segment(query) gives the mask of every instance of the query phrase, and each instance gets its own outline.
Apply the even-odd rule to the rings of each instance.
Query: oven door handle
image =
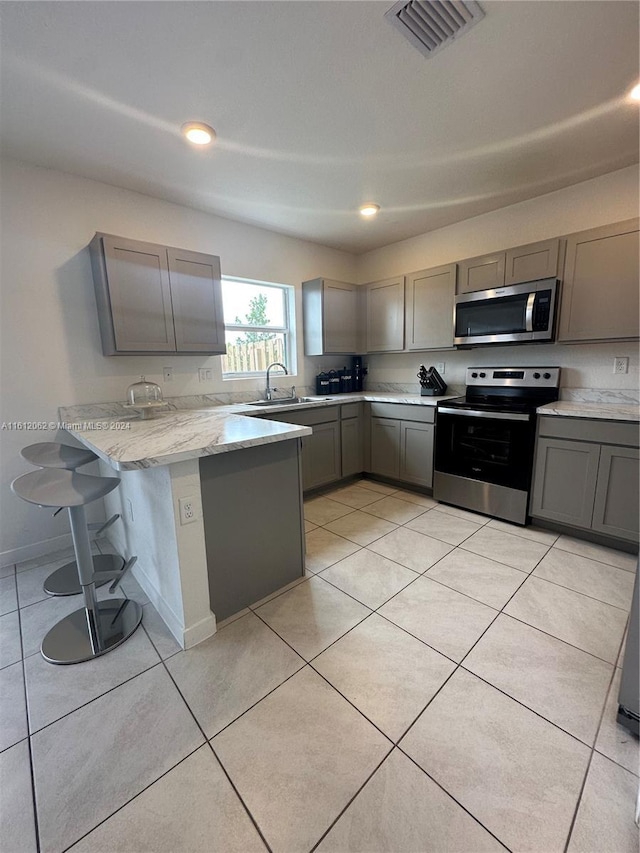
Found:
[[[512,413],[497,411],[493,412],[473,410],[462,409],[440,406],[437,410],[439,414],[446,414],[466,417],[470,417],[516,421],[529,421],[531,416],[529,414],[517,413]]]
[[[533,313],[536,295],[536,292],[531,292],[528,297],[526,305],[525,320],[525,330],[528,332],[533,332]]]

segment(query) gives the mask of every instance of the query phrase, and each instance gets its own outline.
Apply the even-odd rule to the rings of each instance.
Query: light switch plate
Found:
[[[198,377],[200,382],[208,381],[212,381],[212,368],[198,368]]]

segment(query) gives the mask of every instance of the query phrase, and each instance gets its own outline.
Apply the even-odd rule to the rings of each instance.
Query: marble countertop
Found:
[[[60,409],[60,416],[70,434],[117,470],[133,470],[171,464],[189,459],[212,455],[274,442],[298,438],[313,433],[310,427],[294,425],[270,420],[264,416],[271,412],[275,413],[344,404],[361,400],[435,406],[440,399],[452,399],[455,394],[442,397],[422,397],[418,394],[382,392],[372,392],[313,398],[307,403],[263,406],[254,406],[242,403],[176,411],[170,410],[148,420],[141,420],[130,414],[110,417],[99,416],[102,404]]]
[[[537,413],[542,415],[609,420],[640,422],[640,405],[631,403],[595,402],[557,401],[537,408]]]

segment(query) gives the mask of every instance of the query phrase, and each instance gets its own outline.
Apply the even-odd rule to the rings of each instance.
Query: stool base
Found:
[[[41,654],[49,663],[62,665],[78,663],[89,660],[111,651],[130,637],[142,621],[142,607],[134,601],[118,598],[98,602],[98,612],[100,624],[101,648],[94,651],[89,633],[85,607],[75,611],[60,621],[46,634],[41,646]]]
[[[77,564],[75,560],[59,568],[47,577],[43,585],[44,592],[51,596],[64,596],[80,594],[82,590],[79,580]],[[95,572],[120,572],[124,564],[123,558],[117,555],[109,554],[105,555],[93,555],[93,564]],[[100,581],[96,581],[95,586],[99,587],[109,582],[108,578]]]

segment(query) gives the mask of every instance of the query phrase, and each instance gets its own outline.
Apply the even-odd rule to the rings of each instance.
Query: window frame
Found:
[[[297,373],[296,354],[295,289],[293,285],[226,275],[221,275],[221,282],[231,282],[278,290],[282,293],[283,301],[283,312],[287,322],[285,326],[255,326],[247,324],[224,323],[225,339],[228,332],[237,332],[241,334],[246,332],[269,333],[282,334],[284,339],[284,362],[290,375],[295,377]],[[252,379],[266,377],[266,370],[239,372],[225,372],[221,361],[221,375],[223,381],[232,381],[242,379]]]

